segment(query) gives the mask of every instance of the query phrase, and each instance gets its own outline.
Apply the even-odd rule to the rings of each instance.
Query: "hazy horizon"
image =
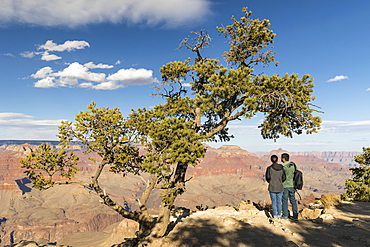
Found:
[[[5,141],[6,142],[16,142],[10,144],[20,145],[28,143],[28,144],[33,145],[39,145],[43,142],[52,144],[53,145],[58,145],[60,141],[56,140],[34,140],[14,139],[12,140],[0,139],[0,145],[3,145]],[[274,150],[276,150],[280,148],[281,147],[274,148],[268,151],[257,151],[249,150],[244,148],[239,145],[226,143],[216,143],[219,145],[214,145],[207,143],[204,144],[207,145],[211,147],[211,148],[215,148],[217,149],[221,147],[222,146],[237,146],[246,151],[254,153],[268,153]],[[361,153],[360,151],[346,150],[326,150],[322,151],[312,150],[307,150],[293,151],[282,148],[284,150],[291,152],[319,152],[323,153],[324,152],[357,152]],[[35,142],[40,143],[38,144],[32,144],[30,143]]]

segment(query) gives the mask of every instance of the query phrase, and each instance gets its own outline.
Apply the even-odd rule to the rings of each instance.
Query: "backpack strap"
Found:
[[[302,200],[302,199],[299,193],[298,194],[298,190],[295,190],[295,191],[299,196],[300,200]]]
[[[289,162],[294,165],[295,171],[297,171],[298,170],[296,164],[293,162]]]

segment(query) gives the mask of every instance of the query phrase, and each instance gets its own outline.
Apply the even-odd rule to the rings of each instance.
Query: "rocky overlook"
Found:
[[[370,217],[368,213],[370,209],[370,204],[361,202],[342,202],[342,206],[320,209],[317,215],[305,218],[301,218],[297,221],[281,220],[275,219],[270,221],[265,211],[259,209],[254,205],[245,201],[241,201],[237,208],[226,206],[184,214],[174,218],[177,222],[167,236],[150,243],[149,247],[173,247],[196,246],[202,247],[217,246],[228,246],[255,247],[259,246],[308,247],[312,246],[319,247],[335,246],[354,247],[370,246],[370,238],[368,233],[370,229]],[[55,245],[55,243],[49,245],[44,239],[36,242],[26,241],[11,246],[14,247],[35,247],[40,246],[45,247],[54,246],[65,247],[69,246],[78,247],[105,247],[112,246],[119,247],[124,244],[116,245],[128,237],[132,236],[132,232],[127,231],[128,226],[135,230],[135,226],[124,220],[119,223],[114,224],[99,232],[81,232],[66,236]],[[306,209],[313,212],[318,210]]]

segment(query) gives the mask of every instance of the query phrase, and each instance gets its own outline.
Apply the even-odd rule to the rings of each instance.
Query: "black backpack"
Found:
[[[293,178],[294,188],[296,192],[299,196],[300,200],[301,198],[301,197],[299,193],[298,194],[298,190],[302,190],[303,186],[303,173],[299,170],[297,169],[296,165],[292,162],[290,162],[294,165],[295,169]]]
[[[297,169],[296,165],[292,162],[294,165],[295,169],[293,179],[294,185],[294,189],[297,190],[302,190],[303,186],[303,173],[299,170]]]

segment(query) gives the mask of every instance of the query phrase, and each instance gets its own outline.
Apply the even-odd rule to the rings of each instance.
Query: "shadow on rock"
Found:
[[[201,246],[218,246],[222,247],[231,246],[236,246],[240,247],[249,246],[282,246],[279,244],[287,242],[287,239],[283,236],[275,235],[267,227],[254,225],[250,223],[236,220],[230,217],[221,218],[209,219],[185,219],[183,223],[177,225],[171,233],[163,239],[162,243],[157,246],[194,246],[192,247]]]
[[[340,207],[332,208],[324,210],[322,215],[315,219],[300,220],[299,222],[295,222],[288,226],[291,231],[297,234],[300,239],[299,246],[316,246],[321,247],[331,246],[335,247],[340,246],[346,247],[363,246],[370,246],[370,203],[360,202],[345,203]]]

